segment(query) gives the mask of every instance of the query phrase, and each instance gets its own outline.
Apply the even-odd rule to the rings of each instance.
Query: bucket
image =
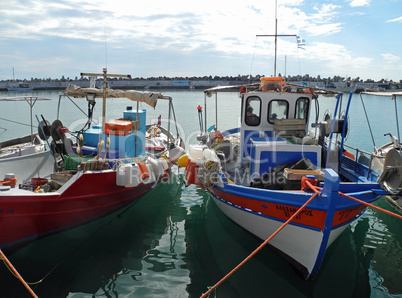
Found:
[[[31,178],[31,184],[34,186],[40,186],[46,184],[48,181],[48,179],[42,178]]]

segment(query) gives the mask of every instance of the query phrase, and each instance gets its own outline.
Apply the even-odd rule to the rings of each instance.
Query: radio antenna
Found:
[[[107,61],[108,63],[107,58],[107,42],[106,33],[106,29],[104,25],[104,32],[105,48],[105,65],[106,63],[105,67],[107,68]]]

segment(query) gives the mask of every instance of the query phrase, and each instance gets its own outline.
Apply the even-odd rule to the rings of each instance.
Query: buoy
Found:
[[[187,186],[190,184],[194,184],[199,185],[199,181],[197,176],[199,168],[199,167],[196,163],[196,161],[191,161],[193,160],[189,159],[188,160],[186,167],[184,180]]]
[[[144,162],[139,162],[137,163],[141,174],[141,178],[144,180],[150,177],[150,174],[146,165]]]
[[[181,156],[180,156],[176,164],[180,167],[186,167],[188,160],[188,156],[189,155],[185,154]]]

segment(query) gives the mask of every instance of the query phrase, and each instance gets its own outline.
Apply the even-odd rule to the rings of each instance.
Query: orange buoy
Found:
[[[150,174],[146,165],[144,162],[138,162],[138,166],[140,171],[141,177],[144,180],[150,177]]]

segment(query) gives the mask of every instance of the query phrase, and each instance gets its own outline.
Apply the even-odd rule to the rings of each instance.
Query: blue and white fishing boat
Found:
[[[285,79],[278,77],[262,78],[260,84],[240,86],[218,87],[205,90],[205,111],[207,107],[206,97],[214,95],[217,101],[219,91],[236,88],[240,91],[241,109],[241,126],[236,128],[220,132],[215,125],[210,131],[203,129],[203,133],[199,135],[200,144],[189,147],[185,178],[186,182],[197,184],[209,191],[214,201],[224,214],[240,226],[261,239],[266,240],[274,233],[300,209],[302,209],[268,244],[300,270],[305,279],[311,279],[316,276],[323,261],[326,250],[348,226],[353,221],[363,214],[367,206],[388,192],[383,190],[382,183],[392,181],[393,188],[401,189],[401,179],[394,181],[399,174],[388,175],[383,181],[379,180],[381,172],[375,171],[371,166],[358,162],[351,152],[344,150],[344,142],[348,129],[348,114],[352,93],[347,101],[345,114],[332,120],[328,114],[323,121],[318,122],[318,92],[308,87],[286,85]],[[337,98],[334,116],[338,115],[342,108],[341,92]],[[313,123],[309,121],[311,113],[316,113]],[[314,194],[313,200],[304,206]]]
[[[277,35],[277,21],[274,35],[256,35],[275,37],[274,77],[262,77],[260,83],[238,86],[227,86],[211,88],[204,91],[205,116],[207,112],[207,97],[215,96],[216,111],[219,91],[237,90],[240,94],[241,106],[239,127],[223,131],[218,130],[217,112],[215,122],[211,127],[202,123],[202,107],[198,107],[201,133],[198,137],[200,144],[189,147],[185,178],[186,184],[195,183],[208,190],[214,201],[224,214],[240,226],[262,240],[296,267],[306,279],[312,279],[317,275],[324,258],[326,250],[351,223],[363,214],[368,205],[390,191],[382,184],[392,185],[393,193],[400,192],[402,181],[402,173],[399,169],[402,160],[401,151],[389,158],[394,166],[386,175],[381,175],[381,171],[376,171],[369,165],[360,162],[345,148],[344,143],[348,130],[348,118],[352,92],[343,108],[342,93],[338,94],[333,119],[328,113],[319,123],[319,94],[337,95],[333,91],[313,89],[308,86],[290,85],[281,77],[276,76],[277,36],[295,36],[299,46],[305,42],[295,35]]]

